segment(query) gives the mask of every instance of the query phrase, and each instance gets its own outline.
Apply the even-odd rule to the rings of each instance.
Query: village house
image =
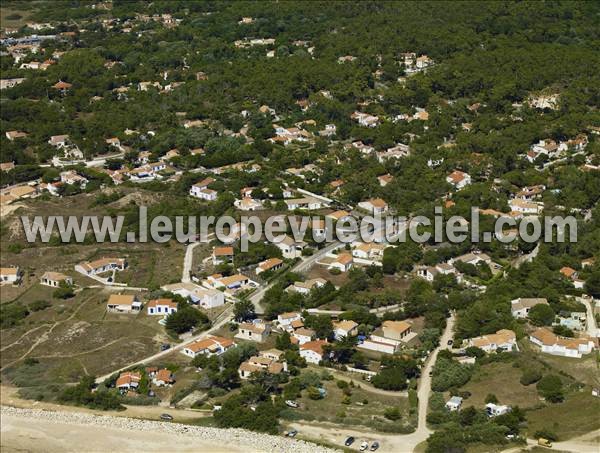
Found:
[[[349,336],[356,336],[358,333],[358,324],[351,320],[345,320],[333,323],[333,327],[334,337],[336,341],[340,341],[343,338]]]
[[[453,396],[446,402],[445,407],[450,411],[459,411],[461,407],[463,398],[459,396]]]
[[[465,341],[469,347],[476,347],[481,349],[487,353],[496,352],[499,350],[510,352],[514,349],[518,350],[515,333],[513,331],[505,329],[501,329],[494,334],[490,334],[472,338]]]
[[[541,213],[543,209],[543,204],[526,201],[522,199],[514,198],[516,199],[509,200],[508,204],[512,212],[525,215],[537,215]]]
[[[515,194],[515,198],[530,202],[541,197],[546,187],[545,185],[533,185],[535,186],[523,187],[520,191]]]
[[[240,210],[245,211],[254,211],[259,210],[263,208],[263,203],[258,200],[256,200],[248,196],[238,199],[234,200],[234,206]]]
[[[302,321],[302,315],[298,312],[288,312],[277,315],[277,323],[279,327],[284,330],[292,330],[291,324],[295,321]]]
[[[63,148],[67,146],[69,142],[69,135],[58,135],[54,136],[51,136],[48,142],[50,145],[60,149],[61,148]]]
[[[43,274],[40,279],[40,284],[56,288],[60,287],[62,283],[69,286],[73,285],[73,281],[72,277],[66,275],[58,272],[54,272],[48,271]]]
[[[493,403],[489,403],[487,404],[486,405],[486,412],[489,417],[494,417],[506,414],[511,411],[511,407],[506,405],[497,405]]]
[[[535,306],[540,304],[544,305],[548,305],[547,299],[543,298],[519,298],[511,301],[511,310],[512,316],[518,319],[523,319],[527,318],[531,309]]]
[[[19,283],[21,279],[21,275],[19,267],[2,267],[0,270],[0,284],[15,284]]]
[[[84,190],[88,182],[88,179],[80,175],[74,170],[66,171],[60,173],[60,182],[70,185],[78,184]]]
[[[452,264],[444,263],[439,263],[434,266],[417,266],[416,271],[417,276],[426,280],[432,283],[438,274],[446,275],[451,274],[458,274],[455,268]]]
[[[379,184],[381,187],[385,187],[386,186],[394,179],[392,175],[388,173],[377,177]]]
[[[141,373],[137,372],[128,371],[120,374],[116,381],[115,386],[118,389],[122,392],[126,392],[130,390],[136,390],[139,386],[141,379]]]
[[[297,342],[298,345],[303,345],[314,340],[316,336],[316,332],[312,329],[309,329],[302,326],[300,327],[294,327],[301,324],[296,321],[291,324],[294,329],[292,333],[292,339],[297,341],[292,341],[295,343]]]
[[[86,275],[97,275],[105,272],[114,271],[112,270],[119,271],[125,270],[127,266],[127,261],[123,258],[103,258],[90,262],[82,262],[75,266],[75,270],[80,273]]]
[[[142,303],[138,301],[135,295],[123,294],[111,294],[107,302],[107,311],[115,313],[137,313],[141,311],[142,307]]]
[[[458,261],[462,262],[466,264],[470,264],[475,266],[481,262],[483,262],[489,265],[492,264],[492,261],[488,254],[482,253],[478,253],[472,252],[453,258],[449,260],[449,264],[453,264]]]
[[[383,254],[386,247],[386,245],[381,244],[373,242],[364,243],[363,242],[356,244],[352,252],[352,256],[356,258],[367,260],[374,260],[379,261],[383,258]]]
[[[165,298],[160,299],[156,299],[149,301],[146,307],[148,315],[159,315],[166,316],[176,312],[177,310],[177,303],[171,299]]]
[[[185,282],[183,283],[176,283],[162,286],[161,289],[186,298],[194,304],[206,309],[212,309],[224,305],[225,301],[225,297],[223,292],[218,290],[203,287],[190,282]]]
[[[278,258],[271,258],[266,260],[259,263],[255,271],[257,275],[269,271],[277,271],[283,267],[283,261]]]
[[[14,169],[15,168],[15,164],[14,161],[12,162],[4,162],[0,163],[0,171],[4,172],[8,172]]]
[[[219,274],[207,277],[207,281],[215,288],[224,288],[230,290],[236,290],[244,287],[250,285],[255,287],[258,286],[256,282],[252,281],[249,277],[241,274],[237,274],[225,277],[223,277]]]
[[[541,352],[565,357],[580,358],[585,354],[589,354],[596,346],[592,339],[588,337],[572,338],[561,337],[555,334],[547,328],[538,328],[529,335],[530,341],[541,348]]]
[[[217,197],[217,192],[211,189],[208,189],[208,186],[216,181],[212,178],[209,177],[191,186],[189,193],[193,197],[209,201],[214,201]]]
[[[286,291],[292,291],[297,292],[301,294],[308,294],[315,288],[319,288],[324,286],[327,282],[327,280],[320,278],[316,278],[314,279],[310,279],[303,282],[302,281],[298,281],[291,285],[286,288]]]
[[[29,135],[25,132],[13,130],[14,131],[7,131],[5,134],[7,138],[11,141],[14,141],[15,139],[24,138],[28,136]]]
[[[410,156],[411,152],[410,145],[399,143],[395,146],[384,151],[377,152],[377,158],[379,162],[384,163],[390,159],[399,159],[404,158]]]
[[[372,128],[378,126],[380,121],[378,117],[370,114],[355,111],[351,116],[352,119],[358,122],[362,126]]]
[[[302,241],[297,242],[291,237],[287,235],[280,242],[274,243],[281,251],[284,258],[289,259],[299,258],[302,254],[302,250],[306,247],[306,243]]]
[[[285,199],[284,202],[287,206],[287,210],[305,209],[310,210],[317,210],[321,209],[327,205],[321,200],[314,197],[308,196],[308,197],[288,199]]]
[[[234,260],[234,251],[233,247],[229,246],[222,247],[213,247],[212,258],[213,265],[228,264],[233,264]]]
[[[347,272],[352,268],[353,264],[353,259],[352,254],[348,253],[340,253],[335,257],[334,261],[329,264],[328,267],[330,269],[336,269],[342,272]]]
[[[216,355],[220,355],[229,349],[235,346],[235,343],[231,340],[226,338],[210,335],[207,338],[193,342],[183,348],[182,353],[192,358],[196,357],[198,355],[205,355],[209,356]]]
[[[458,190],[459,190],[471,184],[471,176],[464,172],[458,170],[454,170],[451,174],[447,176],[446,181],[450,184],[454,186]]]
[[[172,373],[169,369],[163,368],[164,369],[159,369],[156,373],[152,378],[152,382],[156,387],[170,386],[176,381]]]
[[[282,353],[276,358],[274,358],[272,349],[270,353],[268,350],[266,355],[262,352],[257,356],[252,356],[246,361],[241,363],[238,369],[238,373],[241,379],[247,379],[254,373],[266,372],[267,373],[277,375],[288,370],[286,361],[280,362],[280,357],[284,354]]]
[[[315,341],[310,341],[300,346],[300,356],[304,358],[307,363],[318,364],[323,360],[324,355],[323,346],[329,343],[325,340],[313,340]]]
[[[365,210],[374,215],[382,214],[388,211],[388,205],[383,199],[379,198],[376,198],[358,203],[358,207]]]
[[[338,222],[342,222],[350,218],[351,217],[350,213],[344,210],[339,210],[325,215],[326,218],[331,218],[333,221]]]
[[[266,341],[271,331],[271,325],[268,323],[262,322],[244,322],[239,324],[238,328],[239,330],[235,337],[239,339],[253,341],[260,343]]]

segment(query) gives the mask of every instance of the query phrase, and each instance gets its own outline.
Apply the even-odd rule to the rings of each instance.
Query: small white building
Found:
[[[503,415],[511,411],[511,407],[510,406],[502,405],[497,405],[492,403],[488,403],[487,405],[486,403],[486,412],[489,417],[494,417],[498,416]]]
[[[459,190],[471,184],[471,176],[464,172],[458,170],[454,170],[451,174],[447,176],[446,181],[454,186],[458,190]]]
[[[238,326],[239,331],[235,336],[235,338],[262,343],[266,341],[271,332],[271,328],[270,324],[262,322],[243,322]]]
[[[150,300],[146,306],[147,310],[147,314],[152,316],[159,315],[166,316],[176,312],[177,310],[177,303],[170,299],[166,298]]]
[[[327,344],[327,340],[315,340],[305,343],[300,346],[300,356],[304,358],[308,363],[317,364],[323,360],[324,355],[323,346]]]
[[[302,241],[297,242],[290,236],[286,235],[281,242],[274,243],[282,252],[283,257],[289,259],[299,258],[302,254],[302,250],[306,247],[306,243]]]
[[[303,320],[301,314],[298,312],[285,312],[287,313],[282,313],[277,316],[277,323],[279,327],[285,329],[289,328],[294,321]]]
[[[334,337],[336,341],[338,341],[345,337],[350,336],[356,336],[358,333],[358,324],[351,320],[342,320],[344,321],[335,322],[333,325]]]
[[[66,275],[61,273],[55,272],[45,272],[40,279],[40,284],[47,286],[53,287],[55,288],[60,287],[61,283],[71,286],[73,283],[72,277]]]
[[[527,318],[530,310],[535,306],[540,304],[544,305],[548,305],[547,299],[543,298],[519,298],[511,301],[511,310],[512,316],[518,319],[522,319]]]
[[[452,396],[449,401],[447,401],[445,405],[448,410],[451,411],[459,411],[461,407],[463,398],[458,396]]]
[[[18,267],[4,267],[0,269],[0,284],[8,283],[12,284],[19,283],[21,274]]]
[[[302,327],[299,327],[293,331],[292,336],[294,338],[297,340],[299,345],[303,345],[315,339],[316,333],[314,330]]]
[[[216,355],[220,355],[229,349],[235,346],[235,344],[232,340],[225,338],[211,335],[205,339],[196,341],[183,348],[182,353],[193,358],[201,354],[209,356]]]

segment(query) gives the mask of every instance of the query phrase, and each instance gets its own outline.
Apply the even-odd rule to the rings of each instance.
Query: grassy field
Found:
[[[485,407],[485,399],[487,395],[491,393],[495,394],[501,404],[517,405],[523,408],[537,405],[539,400],[535,385],[524,386],[519,382],[522,372],[520,368],[513,367],[512,363],[492,363],[480,366],[471,379],[461,390],[470,392],[471,396],[462,403],[466,406],[474,405],[477,409]]]
[[[528,434],[532,437],[534,432],[541,429],[548,429],[556,433],[558,437],[561,441],[582,435],[600,428],[600,398],[596,398],[592,396],[590,390],[586,388],[579,392],[567,395],[565,402],[558,404],[550,404],[543,408],[536,410],[527,412],[528,428]]]

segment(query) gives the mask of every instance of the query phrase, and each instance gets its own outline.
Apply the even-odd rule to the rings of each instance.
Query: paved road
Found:
[[[578,297],[576,300],[582,303],[586,306],[586,311],[587,331],[588,335],[593,338],[600,337],[600,331],[597,325],[592,304],[592,300],[586,298]]]
[[[311,256],[303,258],[300,262],[290,269],[291,272],[297,272],[299,273],[304,272],[314,265],[315,265],[316,261],[320,259],[328,253],[341,246],[343,244],[337,241],[316,252]],[[264,309],[261,304],[261,301],[267,291],[273,287],[277,282],[277,278],[273,282],[259,289],[250,296],[249,300],[254,304],[256,313],[260,314],[264,313]]]

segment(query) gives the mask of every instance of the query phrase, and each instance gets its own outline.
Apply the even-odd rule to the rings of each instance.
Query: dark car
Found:
[[[160,419],[163,420],[173,421],[173,417],[170,415],[166,413],[164,413],[160,415]]]
[[[449,345],[449,346],[453,344],[453,340],[448,340],[447,344]]]
[[[171,348],[170,344],[169,344],[164,343],[166,344],[162,344],[160,348],[162,350],[160,351],[165,351]]]
[[[345,446],[349,446],[353,444],[351,443],[354,443],[355,439],[354,437],[350,436],[346,438],[345,443],[344,441]]]
[[[379,447],[379,443],[376,441],[375,441],[371,444],[370,451],[376,451]]]

